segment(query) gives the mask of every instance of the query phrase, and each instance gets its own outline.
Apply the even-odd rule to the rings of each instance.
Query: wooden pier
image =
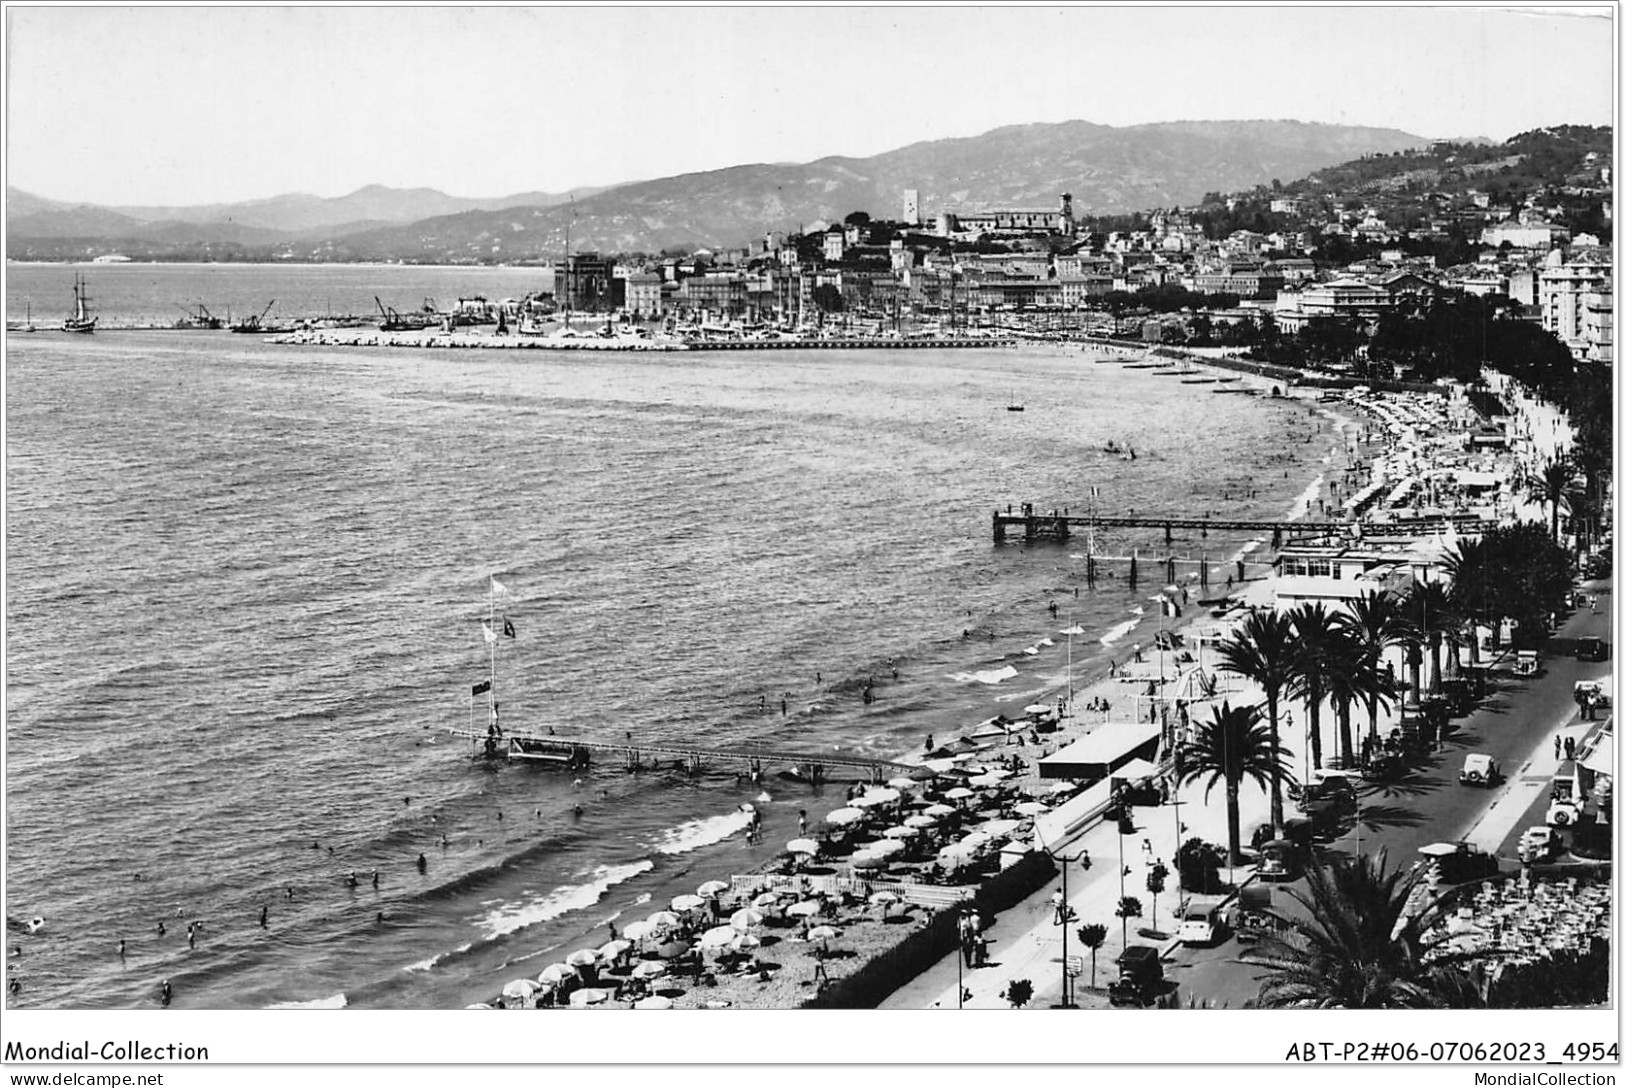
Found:
[[[666,743],[653,744],[636,742],[630,736],[621,743],[564,737],[553,734],[506,731],[500,734],[453,728],[451,734],[483,744],[485,756],[553,765],[569,769],[586,769],[595,756],[610,755],[622,761],[629,772],[656,768],[662,759],[671,759],[674,765],[693,774],[709,763],[741,764],[752,777],[760,777],[764,767],[772,765],[799,768],[802,776],[814,783],[826,780],[829,767],[856,769],[876,783],[921,769],[916,766],[889,760],[825,753],[795,752],[737,747],[724,749]]]
[[[1046,514],[1036,512],[1031,503],[1021,505],[1020,513],[993,511],[993,536],[995,544],[1005,542],[1010,529],[1018,528],[1026,541],[1069,540],[1077,529],[1136,528],[1163,528],[1165,542],[1172,542],[1174,530],[1198,530],[1204,536],[1211,530],[1235,530],[1270,533],[1277,548],[1284,536],[1322,536],[1339,534],[1347,530],[1349,523],[1326,520],[1261,520],[1202,517],[1198,518],[1155,514],[1125,516],[1092,514],[1085,516],[1074,516],[1058,509]]]
[[[1165,543],[1172,543],[1174,530],[1197,530],[1204,538],[1210,530],[1236,530],[1271,534],[1272,547],[1279,549],[1284,537],[1334,536],[1346,533],[1358,524],[1364,535],[1382,535],[1386,531],[1425,536],[1436,532],[1476,533],[1482,531],[1481,520],[1475,516],[1416,517],[1384,522],[1364,520],[1261,520],[1203,517],[1197,518],[1155,514],[1125,516],[1092,514],[1077,517],[1058,509],[1046,514],[1036,512],[1028,502],[1017,513],[993,511],[993,542],[1004,543],[1011,528],[1018,528],[1026,541],[1069,540],[1076,529],[1139,528],[1163,528]]]

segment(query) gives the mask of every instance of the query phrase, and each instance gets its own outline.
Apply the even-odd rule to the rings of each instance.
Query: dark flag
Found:
[[[516,638],[516,632],[514,626],[508,618],[504,615],[503,624],[503,634],[507,637]]]
[[[476,696],[491,691],[492,683],[488,680],[474,684],[472,688],[472,694]]]

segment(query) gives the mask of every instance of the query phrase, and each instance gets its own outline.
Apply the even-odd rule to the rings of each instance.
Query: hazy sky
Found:
[[[10,8],[7,12],[7,183],[53,199],[125,204],[183,204],[256,198],[296,191],[336,197],[371,182],[475,197],[599,185],[763,161],[805,161],[833,154],[865,156],[921,140],[977,134],[998,125],[1079,119],[1118,126],[1181,119],[1292,119],[1397,128],[1426,137],[1505,136],[1544,124],[1612,124],[1615,27],[1609,6],[1548,8],[1371,6],[1341,7],[1059,7],[545,8]]]

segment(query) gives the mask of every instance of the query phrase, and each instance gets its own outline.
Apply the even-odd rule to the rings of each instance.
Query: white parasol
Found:
[[[667,964],[659,960],[645,960],[639,962],[631,971],[632,977],[646,979],[658,977],[666,973],[668,969]]]
[[[807,838],[798,838],[788,841],[786,848],[789,852],[797,854],[816,855],[819,851],[819,845],[815,840]]]
[[[867,815],[861,808],[851,807],[844,807],[833,810],[824,817],[826,822],[836,826],[847,826],[863,820]]]
[[[729,947],[739,935],[739,931],[731,926],[719,926],[706,931],[699,939],[699,947],[704,950],[716,950]]]
[[[707,898],[697,895],[678,895],[671,900],[671,909],[676,912],[685,912],[703,907],[708,902]]]
[[[952,806],[941,804],[935,804],[923,810],[923,815],[929,817],[941,817],[955,814],[958,810]]]
[[[577,977],[578,973],[576,969],[565,963],[555,963],[547,967],[538,975],[537,980],[541,985],[550,987],[560,985],[565,979]]]
[[[918,836],[921,832],[919,828],[905,825],[885,829],[882,833],[887,839],[906,839]]]
[[[938,821],[935,817],[923,814],[917,814],[907,817],[903,822],[903,826],[923,830],[936,826]]]
[[[519,978],[511,981],[505,985],[502,991],[502,997],[527,1001],[531,999],[539,988],[537,983],[527,978]]]
[[[709,898],[718,896],[728,891],[731,886],[730,882],[714,880],[701,884],[696,891],[698,895]]]
[[[821,913],[824,908],[822,902],[815,900],[801,900],[787,907],[785,913],[791,916],[809,917]]]
[[[598,961],[599,957],[596,949],[580,949],[569,954],[564,961],[569,966],[578,968],[595,965]]]
[[[730,916],[729,925],[736,930],[743,932],[761,924],[765,918],[761,912],[752,908],[743,908]]]
[[[609,999],[609,991],[596,988],[582,988],[571,993],[569,1001],[571,1007],[584,1007],[588,1005],[603,1003]]]

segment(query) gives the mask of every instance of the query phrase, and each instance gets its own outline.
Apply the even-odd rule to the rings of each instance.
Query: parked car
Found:
[[[1503,778],[1497,760],[1488,755],[1475,753],[1467,756],[1458,777],[1461,784],[1488,788],[1496,784]]]
[[[1538,674],[1540,666],[1538,652],[1534,650],[1518,650],[1514,669],[1515,674],[1531,676]]]
[[[1536,826],[1527,829],[1520,838],[1517,850],[1519,860],[1524,864],[1536,864],[1554,859],[1563,851],[1563,843],[1560,835],[1550,827]]]
[[[1278,934],[1282,924],[1273,916],[1273,890],[1266,885],[1248,884],[1238,889],[1237,897],[1231,909],[1228,923],[1235,935],[1237,942],[1243,944],[1254,943],[1264,937]]]
[[[1163,968],[1157,949],[1143,945],[1134,945],[1124,949],[1118,958],[1119,980],[1108,985],[1108,997],[1113,1006],[1125,1005],[1147,1006],[1155,1002],[1163,987]]]
[[[1441,882],[1453,884],[1482,879],[1496,874],[1500,869],[1496,857],[1465,841],[1451,843],[1436,843],[1420,848],[1419,852],[1430,861],[1438,873]]]
[[[1576,657],[1580,660],[1599,662],[1607,659],[1607,646],[1600,637],[1588,636],[1577,639],[1576,650]]]

